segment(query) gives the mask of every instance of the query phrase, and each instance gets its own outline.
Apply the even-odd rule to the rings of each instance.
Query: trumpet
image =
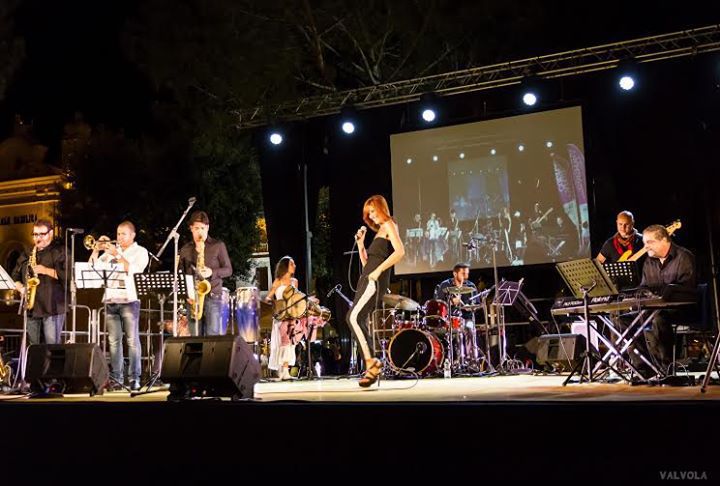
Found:
[[[105,250],[107,246],[105,245],[117,245],[117,240],[111,240],[106,236],[102,236],[96,239],[91,235],[86,235],[83,240],[84,247],[88,250],[96,251]]]

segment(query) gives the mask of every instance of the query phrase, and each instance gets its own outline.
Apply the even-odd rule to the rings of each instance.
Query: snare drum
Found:
[[[423,319],[423,324],[430,329],[434,329],[442,327],[446,325],[447,319],[449,312],[448,304],[445,301],[435,299],[426,301],[424,308],[425,312],[425,316]]]
[[[393,336],[389,344],[388,350],[389,360],[393,367],[403,370],[408,370],[412,368],[416,373],[426,375],[434,372],[439,369],[443,362],[444,358],[444,352],[443,347],[438,339],[433,334],[417,329],[403,329]]]

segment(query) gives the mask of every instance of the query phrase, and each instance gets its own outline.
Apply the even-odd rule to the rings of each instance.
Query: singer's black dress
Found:
[[[377,236],[373,240],[367,250],[367,261],[358,282],[358,286],[353,303],[353,307],[347,318],[348,323],[355,334],[358,340],[365,359],[369,359],[373,355],[367,355],[368,349],[372,354],[372,341],[369,330],[368,318],[373,310],[382,307],[381,296],[388,290],[390,279],[390,269],[385,270],[378,279],[377,285],[369,286],[368,275],[376,269],[393,251],[393,246],[389,239]]]

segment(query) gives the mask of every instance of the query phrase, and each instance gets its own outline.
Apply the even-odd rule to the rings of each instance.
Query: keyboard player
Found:
[[[644,229],[642,235],[643,243],[648,255],[643,265],[641,287],[648,289],[669,302],[687,302],[696,300],[695,257],[689,250],[672,242],[666,228],[660,225],[651,225]],[[633,342],[638,351],[646,356],[664,371],[672,361],[673,332],[670,324],[684,318],[687,309],[670,309],[659,310],[648,329]],[[652,374],[648,368],[631,348],[630,356],[633,364],[646,378],[650,378]],[[618,318],[618,323],[623,330],[631,323],[635,315],[627,314]]]

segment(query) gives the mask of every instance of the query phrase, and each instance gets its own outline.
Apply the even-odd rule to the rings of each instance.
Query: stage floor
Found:
[[[407,379],[382,380],[380,384],[367,389],[359,388],[356,379],[342,379],[328,378],[310,381],[260,382],[256,385],[254,396],[256,402],[361,402],[365,403],[422,402],[520,402],[607,401],[675,401],[720,400],[720,386],[710,386],[704,394],[700,392],[700,386],[681,387],[596,383],[572,383],[567,386],[561,386],[567,376],[548,376],[516,375],[507,376],[440,378],[415,380]],[[133,397],[128,392],[108,392],[103,395],[92,397],[85,395],[66,395],[62,398],[46,399],[28,399],[22,396],[0,396],[0,402],[11,400],[16,403],[25,401],[34,403],[43,402],[161,402],[166,400],[168,391],[159,390],[155,393]]]

